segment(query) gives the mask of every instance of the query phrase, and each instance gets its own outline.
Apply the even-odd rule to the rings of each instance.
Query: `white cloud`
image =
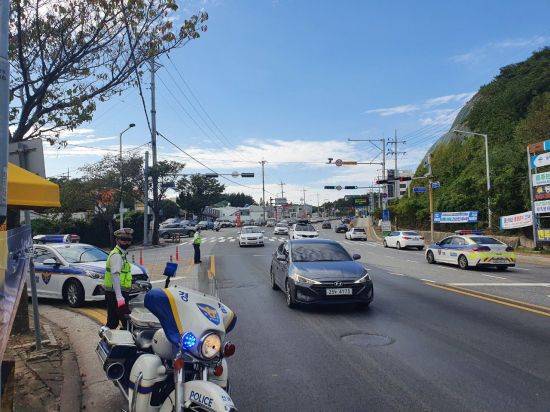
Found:
[[[512,39],[501,41],[502,42],[491,43],[490,46],[500,48],[521,48],[541,46],[550,42],[550,37],[538,35],[533,37],[529,39]]]
[[[424,126],[431,125],[451,125],[455,118],[460,108],[456,109],[445,109],[433,110],[425,114],[429,114],[429,117],[424,117],[420,119],[420,123]]]
[[[478,52],[468,52],[470,53],[466,53],[453,56],[450,57],[450,60],[456,63],[473,63],[478,61],[480,57],[480,53]]]
[[[470,100],[476,92],[468,92],[466,93],[462,93],[443,96],[438,97],[429,99],[425,101],[424,107],[431,107],[438,106],[454,102],[458,102],[463,104]]]
[[[387,108],[374,109],[366,111],[366,113],[376,113],[382,116],[391,116],[391,115],[407,113],[419,110],[419,107],[416,105],[412,105],[408,104],[410,105],[404,105]]]

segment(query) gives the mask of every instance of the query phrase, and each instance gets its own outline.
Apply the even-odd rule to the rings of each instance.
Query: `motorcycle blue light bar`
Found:
[[[193,333],[189,332],[185,334],[182,339],[182,347],[185,349],[190,349],[194,346],[195,346],[197,340]]]

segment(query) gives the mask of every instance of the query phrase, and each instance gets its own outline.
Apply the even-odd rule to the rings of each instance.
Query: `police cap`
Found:
[[[132,228],[123,228],[115,231],[114,234],[115,238],[122,239],[127,239],[132,240],[134,231]]]

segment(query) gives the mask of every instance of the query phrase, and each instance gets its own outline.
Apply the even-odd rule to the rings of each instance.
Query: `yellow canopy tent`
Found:
[[[8,162],[8,206],[16,206],[26,209],[43,208],[60,207],[60,194],[58,185],[13,164]]]

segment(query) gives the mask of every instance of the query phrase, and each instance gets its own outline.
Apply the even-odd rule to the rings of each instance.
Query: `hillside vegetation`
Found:
[[[494,227],[498,227],[498,217],[530,210],[527,156],[526,148],[528,144],[550,139],[550,47],[536,52],[525,61],[501,68],[500,73],[492,82],[482,87],[457,118],[450,130],[458,129],[487,134],[489,138],[490,175],[492,188],[490,193]],[[430,149],[432,156],[432,171],[435,179],[441,181],[441,188],[434,191],[434,211],[456,211],[479,210],[480,227],[487,224],[487,201],[484,139],[480,136],[467,136],[448,133]],[[399,226],[422,227],[429,225],[428,194],[414,194],[402,199],[389,207],[398,218]],[[423,176],[427,169],[422,165],[416,170],[416,176]],[[425,180],[415,180],[412,186],[426,186]]]

